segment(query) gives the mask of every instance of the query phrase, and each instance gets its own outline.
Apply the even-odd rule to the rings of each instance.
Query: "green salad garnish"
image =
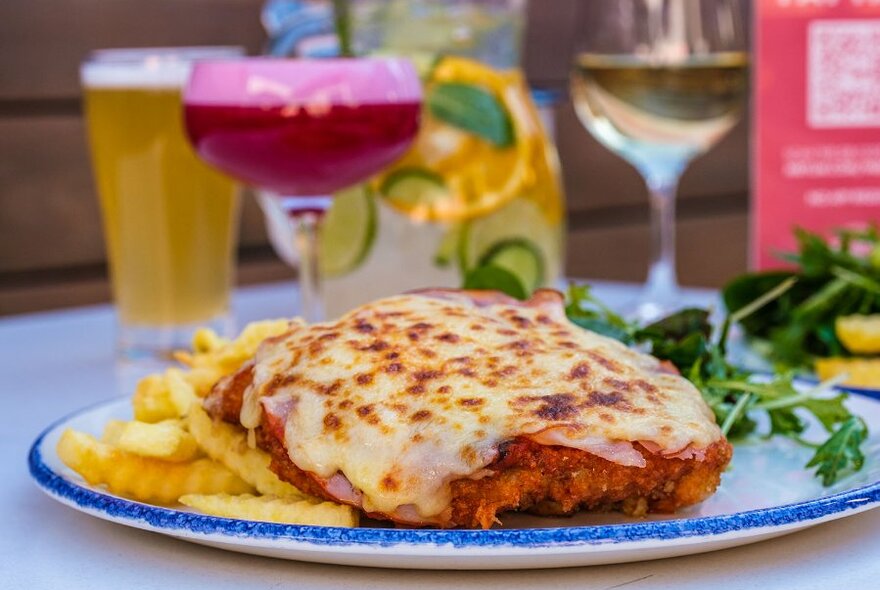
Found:
[[[815,358],[851,356],[834,331],[837,317],[857,314],[864,315],[880,313],[880,236],[875,225],[863,230],[839,230],[833,243],[816,234],[803,230],[795,230],[799,250],[795,253],[783,254],[779,257],[797,266],[795,270],[759,272],[741,275],[723,288],[722,295],[727,309],[735,313],[763,294],[788,281],[795,281],[790,288],[760,309],[742,319],[740,323],[752,344],[765,358],[781,370],[811,372]]]

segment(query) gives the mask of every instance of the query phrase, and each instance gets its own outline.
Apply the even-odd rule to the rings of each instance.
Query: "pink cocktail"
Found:
[[[200,62],[195,66],[184,95],[185,124],[195,149],[204,160],[238,179],[277,194],[297,227],[297,245],[300,250],[302,313],[310,322],[321,319],[317,257],[317,234],[322,213],[329,206],[332,193],[362,181],[393,162],[406,151],[418,131],[421,91],[418,77],[410,62],[400,59],[365,59],[298,60],[263,58]]]

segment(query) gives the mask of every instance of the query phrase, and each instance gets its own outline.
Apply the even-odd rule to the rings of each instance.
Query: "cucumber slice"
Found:
[[[435,203],[449,200],[451,195],[442,177],[428,170],[420,168],[402,168],[391,173],[382,183],[380,189],[380,194],[394,206],[406,212],[415,218],[419,217],[420,211],[428,212],[432,209]]]
[[[485,266],[492,266],[504,269],[516,276],[527,290],[531,292],[543,285],[545,281],[543,256],[537,246],[522,237],[503,241],[495,244],[480,260],[479,264],[481,268]]]
[[[320,238],[320,263],[322,275],[330,277],[345,274],[357,268],[367,256],[375,238],[377,227],[377,214],[375,200],[366,185],[356,185],[340,192],[335,195],[331,206],[322,223]]]
[[[488,263],[506,268],[516,273],[526,286],[532,288],[552,283],[558,279],[561,272],[561,261],[563,226],[549,221],[539,205],[532,201],[522,198],[516,198],[509,203],[491,214],[468,221],[463,226],[458,252],[458,262],[462,275],[466,276],[471,271]],[[512,249],[513,244],[518,248]]]

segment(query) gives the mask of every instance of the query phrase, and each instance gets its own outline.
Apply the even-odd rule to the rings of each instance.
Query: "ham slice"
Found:
[[[697,449],[689,445],[680,450],[669,452],[663,452],[663,449],[657,444],[651,441],[639,441],[641,445],[651,453],[668,458],[673,458],[686,460],[693,459],[702,462],[705,458],[705,449]]]
[[[537,433],[525,435],[530,439],[539,444],[546,445],[556,445],[579,449],[590,453],[607,460],[624,466],[645,467],[646,462],[642,454],[628,441],[610,441],[601,437],[590,436],[570,437],[570,429],[563,427],[546,429]]]

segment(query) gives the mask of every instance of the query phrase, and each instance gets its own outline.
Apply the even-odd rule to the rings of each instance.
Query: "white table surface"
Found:
[[[590,589],[648,589],[659,588],[723,590],[728,588],[793,589],[868,589],[880,587],[880,509],[758,544],[699,555],[631,564],[552,570],[480,572],[386,570],[309,564],[249,556],[203,547],[95,519],[59,504],[40,492],[27,473],[26,458],[30,445],[43,428],[60,417],[89,404],[120,395],[112,357],[113,315],[108,305],[71,310],[13,317],[0,320],[0,398],[5,416],[0,433],[0,588],[103,589],[124,590],[144,588],[197,589],[295,588],[299,590],[333,588],[382,589],[442,589],[474,587],[509,590],[540,587]],[[241,321],[282,316],[293,307],[294,288],[290,283],[244,289],[237,293],[235,308]],[[632,293],[629,287],[605,284],[597,291],[607,300]],[[692,293],[695,300],[709,301],[712,294]]]

